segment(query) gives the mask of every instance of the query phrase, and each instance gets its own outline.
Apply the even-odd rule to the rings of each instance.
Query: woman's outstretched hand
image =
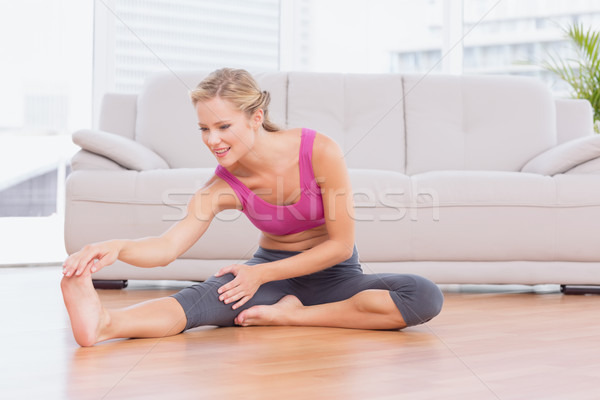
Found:
[[[79,251],[69,256],[63,264],[63,273],[66,277],[70,277],[74,275],[79,276],[87,270],[91,273],[99,271],[100,269],[113,263],[117,260],[121,247],[118,242],[110,241],[87,245]]]
[[[230,273],[236,277],[231,281],[218,289],[219,296],[219,300],[227,304],[236,302],[231,309],[236,309],[242,306],[252,298],[262,283],[260,269],[255,266],[251,266],[243,264],[234,264],[223,268],[214,275],[218,277]]]

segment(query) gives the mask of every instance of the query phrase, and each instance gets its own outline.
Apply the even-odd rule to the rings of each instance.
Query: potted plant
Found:
[[[575,45],[577,59],[562,59],[557,55],[549,55],[549,61],[544,62],[542,67],[556,74],[571,86],[572,92],[572,97],[580,99],[587,99],[591,103],[594,113],[594,121],[596,133],[600,133],[600,31],[593,31],[590,27],[586,30],[582,24],[574,24],[563,30],[571,43]]]

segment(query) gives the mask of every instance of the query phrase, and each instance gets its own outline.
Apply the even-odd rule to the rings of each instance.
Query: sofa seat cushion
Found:
[[[214,168],[191,168],[147,171],[104,171],[90,170],[73,172],[67,179],[67,205],[65,219],[65,228],[68,232],[79,225],[78,234],[64,237],[68,253],[78,250],[88,243],[119,238],[132,239],[162,234],[172,225],[187,215],[187,204],[192,195],[214,174]],[[242,213],[236,210],[225,210],[216,216],[204,236],[180,258],[205,259],[215,259],[232,258],[242,260],[252,255],[252,250],[256,248],[258,232]],[[85,221],[85,228],[81,228],[81,221]]]
[[[501,261],[514,260],[547,261],[558,260],[597,261],[594,244],[597,228],[592,220],[600,220],[600,177],[591,175],[560,175],[553,177],[513,172],[485,171],[442,171],[419,174],[411,177],[406,184],[409,195],[404,200],[405,209],[375,208],[356,208],[357,242],[361,258],[364,262],[394,260],[427,261]],[[398,220],[386,220],[391,214],[395,210]],[[588,191],[582,194],[581,187],[589,187]]]
[[[575,261],[588,262],[597,261],[597,223],[600,219],[600,175],[557,175],[553,177],[522,173],[490,171],[446,171],[423,173],[411,177],[393,171],[349,169],[355,204],[356,241],[363,267],[368,272],[370,262],[397,261]],[[67,208],[65,227],[68,231],[86,221],[85,229],[78,229],[78,235],[66,236],[67,251],[71,253],[92,242],[117,238],[135,238],[161,234],[186,214],[186,205],[191,195],[213,175],[213,168],[142,171],[76,171],[69,176],[67,183]],[[245,259],[251,256],[260,233],[239,210],[229,210],[219,213],[203,237],[181,259]]]

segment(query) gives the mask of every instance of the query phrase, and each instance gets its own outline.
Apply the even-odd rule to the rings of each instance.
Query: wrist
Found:
[[[108,242],[111,248],[112,247],[117,253],[117,258],[125,247],[125,241],[123,240],[111,240]]]
[[[266,264],[258,264],[251,267],[257,271],[258,279],[260,283],[260,285],[262,285],[271,281],[273,279],[270,279],[269,274],[268,268]]]

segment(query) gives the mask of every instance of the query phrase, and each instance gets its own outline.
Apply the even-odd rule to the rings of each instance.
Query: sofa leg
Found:
[[[600,294],[600,286],[596,285],[561,285],[560,288],[561,293],[568,295],[574,295],[595,294]]]
[[[97,289],[123,289],[127,287],[128,285],[128,280],[92,280],[94,288]]]

